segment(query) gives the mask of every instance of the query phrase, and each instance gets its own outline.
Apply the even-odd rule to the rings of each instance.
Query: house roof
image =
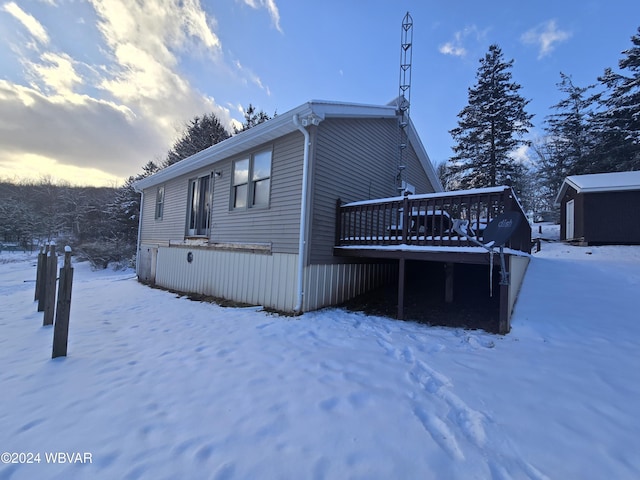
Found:
[[[211,165],[217,162],[298,130],[294,122],[296,115],[302,124],[317,124],[326,118],[396,118],[397,114],[395,104],[379,105],[358,104],[317,100],[312,100],[295,108],[225,140],[191,156],[135,183],[134,188],[138,191],[161,184],[166,181]],[[443,189],[424,147],[418,136],[413,124],[410,120],[408,128],[408,138],[423,166],[431,183],[436,191]]]
[[[624,172],[618,172],[569,176],[565,179],[555,200],[555,205],[559,206],[569,186],[573,187],[578,193],[590,193],[619,191],[640,190],[640,171],[628,171]]]

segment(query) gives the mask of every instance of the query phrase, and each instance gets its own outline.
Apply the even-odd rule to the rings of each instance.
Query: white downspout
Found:
[[[297,113],[293,118],[293,124],[304,134],[304,149],[303,164],[302,187],[301,201],[300,222],[298,252],[297,281],[296,304],[293,311],[297,313],[302,313],[304,292],[304,277],[303,279],[306,253],[307,208],[307,204],[308,190],[307,186],[310,139],[310,135],[306,128],[300,124]]]
[[[144,191],[141,190],[140,193],[141,197],[140,198],[140,208],[139,215],[138,234],[137,240],[136,261],[136,274],[139,278],[140,274],[139,269],[141,249],[141,242],[142,220],[142,215],[144,204]]]

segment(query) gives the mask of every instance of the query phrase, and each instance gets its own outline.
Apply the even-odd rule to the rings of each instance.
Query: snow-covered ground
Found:
[[[423,325],[331,309],[292,318],[276,316],[254,309],[236,309],[196,302],[138,284],[132,272],[91,271],[86,263],[76,264],[70,326],[69,357],[51,360],[52,327],[45,327],[33,301],[34,261],[18,254],[0,254],[0,452],[23,453],[8,460],[41,460],[33,464],[0,463],[0,479],[440,479],[636,479],[640,477],[640,247],[576,247],[544,242],[542,251],[533,256],[512,321],[512,332],[506,336]],[[87,463],[60,463],[66,453]]]

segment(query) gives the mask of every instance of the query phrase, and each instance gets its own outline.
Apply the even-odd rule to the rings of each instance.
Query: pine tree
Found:
[[[602,76],[598,78],[605,91],[596,97],[602,109],[593,117],[593,124],[598,135],[597,164],[594,169],[600,172],[634,170],[640,169],[640,26],[637,33],[631,37],[632,47],[622,52],[625,57],[620,60],[618,64],[620,69],[623,73],[614,72],[611,68],[607,68]]]
[[[571,175],[588,173],[592,171],[593,154],[594,144],[589,120],[592,114],[593,97],[587,97],[587,92],[594,86],[580,87],[573,84],[571,77],[561,72],[561,81],[557,85],[565,97],[552,107],[557,113],[547,116],[545,128],[546,138],[535,146],[533,150],[537,157],[537,168],[541,183],[547,196],[555,196],[566,176]],[[547,199],[550,205],[553,199]]]
[[[214,113],[210,114],[206,114],[201,117],[197,116],[188,123],[182,135],[174,144],[167,154],[163,167],[167,167],[224,140],[231,136],[222,125]]]
[[[111,228],[110,236],[116,236],[131,244],[135,244],[137,237],[140,212],[140,194],[134,190],[134,183],[153,174],[160,170],[155,162],[149,161],[143,168],[142,172],[135,176],[131,176],[126,180],[124,185],[117,191],[113,202],[108,207],[110,214],[110,218],[115,222]]]
[[[505,62],[501,49],[496,45],[491,45],[488,52],[480,62],[480,66],[476,75],[477,83],[468,92],[469,103],[458,115],[458,127],[449,132],[457,143],[453,148],[455,155],[449,159],[450,174],[460,176],[460,187],[465,188],[495,186],[506,181],[510,175],[517,184],[524,169],[511,157],[518,146],[531,144],[522,138],[532,126],[531,119],[533,115],[526,114],[525,107],[530,102],[518,94],[521,86],[513,81],[511,71],[513,60]]]
[[[242,128],[239,129],[234,126],[234,133],[237,134],[247,130],[272,118],[266,113],[262,110],[256,112],[256,108],[250,103],[244,113],[245,122],[242,124]]]

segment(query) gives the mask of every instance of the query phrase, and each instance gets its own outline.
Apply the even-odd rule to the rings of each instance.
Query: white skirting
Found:
[[[297,299],[297,255],[276,253],[270,254],[231,251],[198,247],[143,245],[138,258],[138,277],[142,280],[164,288],[181,292],[208,295],[233,301],[262,306],[285,312],[293,312]],[[303,311],[309,311],[338,304],[394,279],[397,274],[397,266],[393,264],[336,264],[307,266],[304,271]]]

